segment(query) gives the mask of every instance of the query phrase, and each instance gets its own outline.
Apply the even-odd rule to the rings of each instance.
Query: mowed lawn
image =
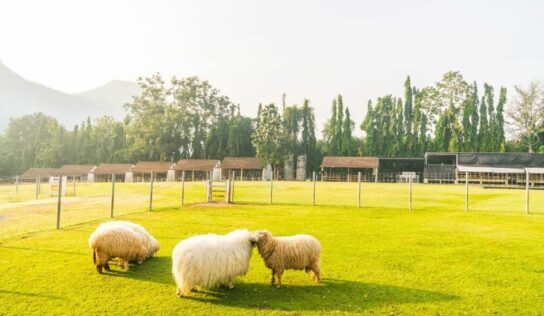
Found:
[[[60,230],[54,230],[54,220],[39,232],[30,233],[14,230],[0,235],[0,314],[152,314],[156,315],[299,314],[345,313],[392,314],[540,314],[544,308],[544,214],[523,215],[524,192],[519,190],[494,190],[472,189],[477,193],[471,200],[472,212],[464,213],[463,186],[414,186],[414,211],[407,212],[406,185],[363,185],[363,208],[357,208],[356,184],[338,184],[318,183],[317,207],[311,206],[311,184],[274,183],[276,205],[267,205],[269,194],[265,183],[237,183],[235,204],[197,204],[204,192],[196,189],[186,197],[192,202],[183,208],[179,207],[179,191],[177,187],[158,186],[154,210],[149,213],[143,185],[130,199],[127,192],[126,204],[133,203],[138,213],[127,214],[119,201],[120,218],[142,224],[158,239],[162,247],[157,256],[125,272],[113,265],[114,272],[101,275],[95,272],[87,237],[100,222],[107,220],[107,200],[91,222],[79,224],[66,223]],[[171,251],[180,240],[195,234],[228,232],[237,228],[266,229],[278,235],[305,233],[315,235],[322,243],[322,283],[314,285],[309,275],[299,271],[288,271],[283,278],[284,288],[278,289],[269,286],[270,274],[255,249],[248,275],[237,280],[235,289],[212,289],[194,293],[188,298],[177,298],[171,272]],[[9,221],[15,208],[25,213],[31,222],[33,206],[10,208],[5,202],[0,210],[6,223],[26,224],[23,220]],[[531,206],[538,210],[544,192],[533,191]],[[106,196],[107,186],[102,190],[88,190]],[[48,212],[40,215],[49,218]]]

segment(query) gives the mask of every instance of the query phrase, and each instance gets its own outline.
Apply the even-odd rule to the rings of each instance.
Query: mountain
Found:
[[[123,118],[124,112],[122,107],[124,103],[130,101],[133,94],[139,92],[136,83],[120,81],[112,81],[98,88],[73,95],[62,92],[25,79],[0,62],[0,132],[6,128],[9,122],[9,118],[16,117],[37,112],[41,112],[54,117],[62,124],[69,129],[88,117],[96,118],[103,115],[110,115],[118,119]]]
[[[132,97],[140,93],[140,88],[135,82],[116,80],[114,80],[94,89],[81,92],[75,95],[99,105],[106,110],[110,111],[110,115],[121,118],[124,116],[125,112],[122,107],[128,101],[132,100]]]

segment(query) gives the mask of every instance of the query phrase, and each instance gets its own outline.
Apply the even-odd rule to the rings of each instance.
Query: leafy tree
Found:
[[[354,123],[351,119],[349,109],[350,108],[346,107],[345,112],[345,118],[343,122],[342,135],[342,139],[341,143],[342,147],[341,150],[341,154],[344,156],[350,156],[354,151],[352,147],[353,147],[352,131],[353,129]]]
[[[343,119],[344,113],[343,103],[342,96],[338,94],[337,101],[337,117],[335,127],[335,142],[333,147],[334,149],[334,154],[337,155],[342,155],[342,148],[345,146],[342,144],[343,140],[343,130],[342,132],[343,127],[344,117]]]
[[[540,134],[544,129],[544,90],[541,83],[532,81],[526,89],[519,86],[515,86],[515,90],[517,94],[514,99],[512,105],[507,113],[509,118],[509,125],[515,137],[524,147],[530,153],[534,152],[537,146],[541,143]]]
[[[336,132],[337,128],[337,104],[335,99],[332,103],[331,117],[330,118],[325,125],[323,132],[324,139],[327,145],[324,151],[329,155],[338,155],[338,140]]]
[[[497,106],[496,114],[495,123],[494,137],[497,143],[496,151],[505,152],[505,144],[504,119],[504,107],[507,100],[506,96],[507,92],[506,88],[501,87],[499,95],[499,100]]]
[[[317,143],[315,133],[315,117],[313,108],[309,106],[309,100],[305,98],[301,111],[302,120],[301,129],[301,153],[306,155],[307,161],[307,173],[318,170],[321,159],[321,154],[317,147]]]
[[[258,126],[252,136],[252,141],[256,149],[257,156],[267,162],[277,167],[283,159],[283,150],[284,146],[282,126],[282,121],[277,108],[273,103],[272,103],[263,107],[260,117]]]
[[[488,147],[489,139],[489,128],[487,116],[487,108],[485,96],[482,96],[480,104],[480,121],[478,137],[478,150],[484,152],[488,151],[489,145]]]

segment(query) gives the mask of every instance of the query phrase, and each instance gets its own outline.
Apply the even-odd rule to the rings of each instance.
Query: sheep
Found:
[[[89,239],[89,243],[93,251],[93,261],[96,267],[98,273],[102,273],[103,268],[107,271],[111,271],[108,262],[110,258],[119,257],[121,260],[121,268],[128,268],[128,261],[142,262],[146,257],[148,253],[147,243],[144,237],[131,228],[125,226],[109,224],[111,225],[100,225],[91,235]]]
[[[249,268],[249,263],[255,241],[252,233],[244,229],[242,230],[236,230],[225,235],[208,234],[206,235],[197,235],[183,240],[177,244],[172,253],[172,273],[177,286],[176,293],[179,296],[184,296],[189,294],[192,289],[210,288],[220,285],[225,285],[229,288],[234,288],[233,283],[235,278],[246,274]]]
[[[317,239],[309,235],[298,235],[282,237],[276,237],[264,229],[263,231],[254,232],[254,240],[256,240],[257,248],[264,262],[266,267],[272,270],[272,276],[270,284],[275,286],[275,277],[277,276],[278,282],[276,287],[281,288],[281,278],[284,271],[288,269],[303,270],[306,272],[314,272],[312,277],[316,282],[320,282],[320,261],[321,245]]]
[[[128,221],[113,221],[104,223],[100,226],[108,226],[112,225],[116,226],[119,225],[127,227],[133,230],[143,236],[146,241],[148,250],[147,253],[146,258],[153,257],[160,249],[160,245],[156,239],[142,226]]]

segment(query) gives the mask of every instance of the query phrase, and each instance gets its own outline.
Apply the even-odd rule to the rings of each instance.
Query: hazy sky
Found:
[[[421,86],[438,81],[443,73],[449,70],[460,70],[467,81],[487,82],[508,87],[544,77],[544,1],[261,1],[14,1],[0,0],[0,60],[26,78],[66,92],[77,92],[93,88],[113,79],[132,80],[158,71],[168,77],[196,75],[209,81],[242,107],[243,113],[254,116],[258,102],[280,102],[282,93],[286,92],[288,103],[301,103],[304,98],[309,98],[316,111],[319,126],[329,116],[331,100],[340,92],[359,126],[368,99],[391,93],[400,96],[405,76],[410,74],[414,85]]]

